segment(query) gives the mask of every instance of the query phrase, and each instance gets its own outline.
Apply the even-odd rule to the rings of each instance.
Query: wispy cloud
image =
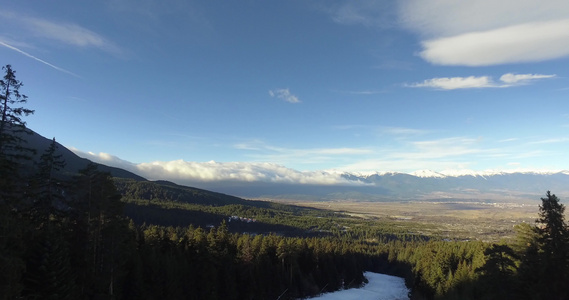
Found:
[[[112,42],[100,35],[77,24],[60,22],[56,22],[40,18],[32,17],[8,11],[0,11],[0,16],[3,16],[5,22],[12,23],[21,28],[24,33],[36,39],[46,39],[73,46],[85,48],[90,47],[97,48],[104,51],[116,54],[122,53],[121,49]]]
[[[405,141],[403,144],[389,149],[383,148],[380,151],[378,148],[374,154],[344,165],[338,168],[340,170],[354,172],[362,172],[367,173],[381,171],[390,171],[409,172],[426,169],[438,171],[445,170],[459,170],[479,167],[479,160],[493,159],[491,158],[509,154],[506,149],[493,148],[484,143],[482,139],[465,137],[451,137],[429,140]]]
[[[552,75],[532,74],[518,74],[509,73],[505,74],[500,77],[500,81],[501,81],[507,84],[518,85],[522,84],[526,84],[532,81],[532,80],[541,79],[553,78],[557,76],[556,75]]]
[[[499,140],[498,142],[502,143],[513,142],[517,141],[520,139],[518,138],[506,138],[508,139]]]
[[[426,134],[430,132],[429,130],[421,129],[410,128],[398,127],[382,127],[381,126],[380,131],[382,133],[401,136],[402,135],[419,135]]]
[[[433,1],[412,0],[400,2],[399,16],[401,23],[407,28],[420,34],[423,51],[419,53],[423,59],[433,64],[446,65],[483,66],[511,63],[544,61],[569,55],[569,2],[561,0],[546,0],[537,2],[530,0],[506,0],[497,2],[489,0],[469,1],[455,1],[449,0]]]
[[[346,2],[340,5],[329,5],[323,10],[328,13],[334,22],[345,25],[361,25],[371,27],[389,28],[395,26],[396,22],[396,10],[394,9],[395,3],[388,1],[383,1],[363,0],[361,1],[352,1]]]
[[[20,49],[3,42],[0,39],[0,45],[15,51],[35,60],[46,65],[59,71],[80,78],[80,76],[72,72],[59,67],[52,64],[34,56]]]
[[[413,70],[413,63],[409,61],[404,61],[396,60],[390,59],[392,60],[386,60],[379,64],[375,66],[373,67],[377,69],[390,70]]]
[[[481,140],[472,138],[458,137],[454,137],[450,138],[446,138],[434,140],[420,141],[411,142],[413,149],[417,151],[404,153],[394,154],[395,157],[414,158],[439,158],[453,156],[460,156],[470,154],[480,153],[492,151],[488,149],[484,149],[479,146]]]
[[[519,74],[507,73],[500,77],[499,82],[496,82],[489,76],[449,77],[445,77],[428,79],[418,83],[407,84],[408,87],[425,88],[431,88],[443,90],[465,89],[478,88],[500,88],[511,87],[529,84],[533,81],[543,79],[555,78],[557,75],[529,74]]]
[[[308,161],[317,162],[329,160],[337,160],[340,156],[366,155],[374,153],[371,149],[367,148],[342,147],[334,148],[293,148],[279,147],[266,144],[261,141],[255,140],[253,141],[237,144],[233,147],[240,150],[247,150],[254,151],[253,156],[263,160],[272,161],[276,161],[284,163],[288,163],[301,161],[304,162]]]
[[[562,138],[555,138],[547,139],[531,142],[528,144],[547,144],[562,143],[569,142],[569,138],[564,137]]]
[[[284,89],[279,89],[269,90],[269,94],[271,97],[275,97],[278,99],[280,99],[290,103],[299,103],[301,102],[298,97],[292,94],[288,88]]]
[[[362,160],[339,167],[338,170],[341,171],[359,173],[375,173],[384,170],[399,170],[402,172],[410,172],[420,170],[443,170],[448,169],[457,170],[470,168],[471,166],[476,164],[472,161],[466,160],[457,160],[439,161],[427,160],[405,159],[399,159],[369,158],[371,159]]]
[[[344,92],[350,94],[355,95],[373,95],[386,93],[385,91],[381,90],[363,90],[361,91],[346,91]]]

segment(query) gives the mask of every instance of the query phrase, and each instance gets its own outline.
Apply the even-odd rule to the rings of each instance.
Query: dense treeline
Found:
[[[362,271],[375,271],[404,277],[414,299],[569,299],[569,232],[564,217],[564,206],[555,195],[548,192],[542,200],[536,225],[524,224],[518,226],[517,241],[511,244],[490,244],[474,241],[452,241],[418,235],[405,229],[325,211],[243,199],[162,182],[156,183],[115,179],[90,164],[70,180],[57,176],[66,163],[56,153],[55,138],[35,163],[29,157],[37,149],[27,149],[22,135],[27,129],[21,117],[34,112],[20,106],[27,98],[18,91],[21,85],[10,66],[5,66],[5,75],[0,82],[0,227],[0,299],[296,299],[345,288],[357,287],[366,282]]]
[[[346,247],[331,240],[314,238],[310,239],[298,238],[290,238],[274,235],[264,235],[232,234],[228,232],[226,224],[222,223],[219,227],[208,230],[193,227],[183,228],[145,226],[137,230],[138,234],[139,255],[136,259],[140,264],[139,281],[131,281],[131,289],[138,292],[137,299],[155,299],[163,297],[170,299],[278,299],[293,299],[317,294],[322,291],[331,291],[346,287],[353,287],[361,285],[364,279],[355,253]]]

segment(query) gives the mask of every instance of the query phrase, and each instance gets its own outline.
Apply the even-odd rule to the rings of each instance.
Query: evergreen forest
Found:
[[[100,165],[88,162],[77,171],[70,171],[54,137],[43,150],[30,147],[25,138],[31,133],[24,119],[35,113],[26,107],[28,98],[20,91],[23,85],[10,65],[5,65],[0,85],[0,299],[303,299],[326,292],[362,286],[365,282],[364,270],[404,277],[412,299],[569,299],[569,234],[563,205],[557,196],[547,191],[541,201],[535,224],[518,224],[516,241],[499,243],[454,240],[422,235],[394,225],[323,210],[263,201],[253,201],[162,181],[151,182],[140,178],[121,178],[101,169]]]

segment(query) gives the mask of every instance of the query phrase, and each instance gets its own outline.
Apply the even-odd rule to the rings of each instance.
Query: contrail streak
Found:
[[[30,54],[15,47],[0,41],[0,45],[4,46],[8,48],[18,52],[24,55],[42,63],[55,69],[61,72],[63,72],[76,77],[80,78],[82,77],[74,73],[64,69],[56,66],[45,61]]]

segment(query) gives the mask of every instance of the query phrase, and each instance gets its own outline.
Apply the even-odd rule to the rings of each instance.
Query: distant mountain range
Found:
[[[361,181],[379,188],[387,189],[392,196],[403,199],[432,200],[480,200],[505,201],[519,199],[533,199],[537,200],[548,190],[560,194],[569,192],[569,172],[565,171],[552,173],[538,172],[493,172],[447,175],[430,171],[422,171],[411,174],[395,173],[389,173],[360,176],[346,174],[344,177],[353,180]]]
[[[191,182],[177,182],[178,184],[194,186],[198,188],[251,199],[283,199],[321,201],[406,201],[410,200],[425,201],[468,201],[491,202],[511,202],[528,201],[537,203],[541,197],[549,190],[558,195],[562,200],[569,199],[569,171],[551,172],[474,172],[470,171],[450,172],[438,172],[423,170],[409,174],[393,172],[380,172],[372,174],[341,173],[341,177],[345,179],[345,184],[329,185],[278,183],[255,181],[251,182],[233,181]],[[90,160],[82,158],[59,144],[58,154],[62,154],[67,164],[65,172],[71,175],[86,166]],[[34,133],[25,137],[29,147],[37,149],[37,158],[50,145],[51,140]],[[114,177],[127,178],[143,181],[147,179],[132,172],[119,168],[98,164],[100,170],[110,172]]]
[[[412,174],[388,172],[364,175],[345,173],[341,175],[349,183],[344,185],[306,185],[263,183],[204,183],[202,188],[210,189],[243,197],[256,198],[322,201],[407,201],[411,200],[422,201],[464,201],[487,202],[539,202],[540,198],[549,190],[556,194],[562,199],[569,199],[569,172],[541,173],[537,172],[491,173],[464,175],[446,175],[434,172],[426,171]]]

